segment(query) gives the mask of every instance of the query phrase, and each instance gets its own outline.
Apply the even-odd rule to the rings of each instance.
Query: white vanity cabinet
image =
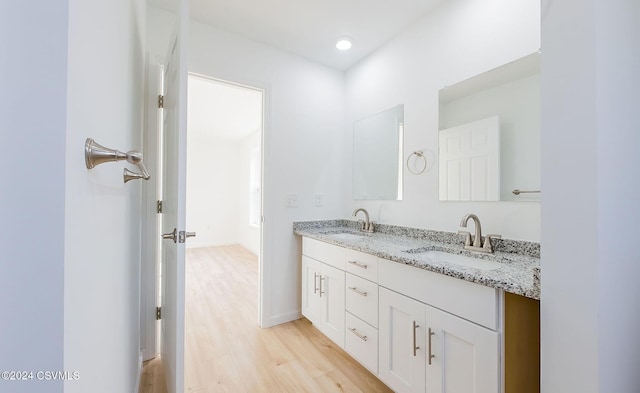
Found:
[[[462,392],[495,393],[500,391],[500,358],[499,333],[460,318],[388,289],[380,287],[380,316],[379,339],[380,347],[379,378],[397,392],[418,393],[445,393]]]
[[[425,393],[539,393],[539,302],[489,287],[303,237],[302,274],[302,313],[322,332],[398,393],[410,392]]]
[[[345,344],[345,287],[344,252],[342,248],[305,238],[303,242],[302,271],[302,314],[306,317],[324,334],[343,349]]]
[[[464,392],[491,393],[501,392],[501,335],[498,317],[501,304],[499,291],[491,288],[385,260],[379,260],[380,286],[379,294],[380,300],[379,336],[380,348],[379,375],[382,380],[397,392],[444,393]]]

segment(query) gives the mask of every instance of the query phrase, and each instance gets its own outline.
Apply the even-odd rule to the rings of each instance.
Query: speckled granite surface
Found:
[[[493,240],[495,254],[485,254],[463,249],[463,236],[455,233],[378,224],[374,234],[359,232],[357,222],[352,220],[326,220],[324,221],[307,221],[294,223],[294,232],[299,235],[323,241],[332,244],[371,254],[390,260],[503,290],[535,299],[540,299],[540,284],[539,280],[540,270],[540,248],[538,243],[505,239]],[[481,269],[446,262],[427,254],[429,250],[440,251],[497,262],[497,268]],[[335,236],[341,233],[348,233],[362,236],[353,237]]]

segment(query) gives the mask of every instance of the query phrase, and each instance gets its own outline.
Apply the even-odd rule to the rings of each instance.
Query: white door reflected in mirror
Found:
[[[439,190],[440,200],[457,201],[500,201],[500,123],[498,115],[488,118],[441,130],[439,136]]]

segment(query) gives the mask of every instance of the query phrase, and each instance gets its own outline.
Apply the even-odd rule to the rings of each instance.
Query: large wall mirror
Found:
[[[402,200],[402,151],[403,129],[403,105],[399,105],[355,122],[353,133],[353,198],[371,200]]]
[[[439,190],[440,200],[451,201],[539,201],[540,179],[540,54],[536,53],[443,89],[439,92]]]

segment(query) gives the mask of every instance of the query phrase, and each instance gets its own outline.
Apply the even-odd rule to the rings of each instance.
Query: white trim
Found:
[[[136,380],[133,393],[139,393],[140,389],[141,376],[143,368],[143,353],[141,349],[139,352],[138,364],[138,368]]]
[[[269,318],[268,325],[260,327],[266,328],[293,321],[302,318],[302,313],[301,315],[300,310],[296,310],[291,312],[274,316]]]
[[[159,281],[159,257],[158,253],[159,233],[160,228],[158,215],[156,211],[156,202],[159,198],[159,189],[161,173],[159,145],[159,109],[157,104],[158,96],[162,92],[161,88],[162,80],[161,76],[162,60],[161,56],[152,56],[148,55],[145,79],[146,87],[144,122],[142,144],[142,149],[145,159],[145,164],[151,174],[151,178],[143,184],[141,200],[142,211],[141,240],[140,324],[140,345],[144,361],[157,356],[159,352],[158,339],[158,324],[155,317],[155,309],[159,304],[158,299]]]

